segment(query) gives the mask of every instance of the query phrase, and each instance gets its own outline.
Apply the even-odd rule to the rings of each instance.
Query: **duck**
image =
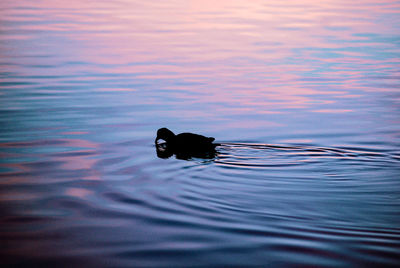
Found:
[[[156,138],[155,142],[157,149],[157,155],[163,158],[167,158],[174,154],[175,154],[177,158],[184,159],[188,159],[192,157],[203,158],[210,158],[214,157],[216,153],[215,148],[221,144],[213,143],[216,138],[210,137],[206,137],[202,135],[191,133],[181,133],[176,135],[166,127],[158,129]],[[160,144],[157,142],[160,140],[164,140],[166,142]]]

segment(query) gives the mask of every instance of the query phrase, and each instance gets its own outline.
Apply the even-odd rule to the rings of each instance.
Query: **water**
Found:
[[[281,266],[314,266],[324,267],[382,265],[399,265],[400,237],[400,29],[400,3],[395,1],[250,1],[31,1],[16,0],[0,2],[0,205],[1,263],[8,266],[95,267]],[[154,142],[157,129],[165,126],[177,133],[188,131],[214,137],[221,145],[214,159],[193,158],[188,160],[158,158]]]

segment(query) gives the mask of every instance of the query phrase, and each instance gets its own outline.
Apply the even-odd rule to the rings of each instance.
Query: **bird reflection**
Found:
[[[205,137],[201,135],[190,133],[183,133],[176,135],[173,132],[166,128],[162,128],[157,131],[157,136],[155,140],[157,155],[160,158],[168,158],[174,155],[178,159],[187,160],[193,158],[213,159],[217,156],[217,152],[214,148],[220,144],[213,143],[214,138],[210,137]],[[160,140],[166,141],[161,143],[157,143]]]
[[[158,157],[164,159],[170,158],[171,156],[175,155],[176,159],[184,160],[188,160],[192,158],[213,159],[217,156],[217,151],[213,148],[206,151],[176,151],[168,146],[167,143],[158,143],[160,144],[156,144],[156,152]]]

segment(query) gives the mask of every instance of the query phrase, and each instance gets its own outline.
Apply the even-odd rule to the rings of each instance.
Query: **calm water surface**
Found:
[[[317,266],[322,267],[400,265],[400,70],[400,3],[396,1],[220,1],[43,1],[5,0],[0,3],[0,215],[1,263],[12,266],[94,267],[283,266]],[[221,144],[215,159],[159,159],[153,140],[159,127],[167,127],[178,133],[188,131],[215,137]]]

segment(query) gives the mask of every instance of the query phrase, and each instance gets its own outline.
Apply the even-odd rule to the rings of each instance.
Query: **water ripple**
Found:
[[[250,267],[295,267],[299,266],[342,267],[398,266],[400,246],[400,160],[399,29],[398,2],[389,0],[349,2],[337,1],[201,1],[40,1],[15,0],[0,2],[0,234],[1,238],[0,259],[1,266],[54,267]],[[215,137],[221,144],[214,159],[159,159],[154,146],[154,137],[159,127],[168,127],[179,133],[188,131]]]

